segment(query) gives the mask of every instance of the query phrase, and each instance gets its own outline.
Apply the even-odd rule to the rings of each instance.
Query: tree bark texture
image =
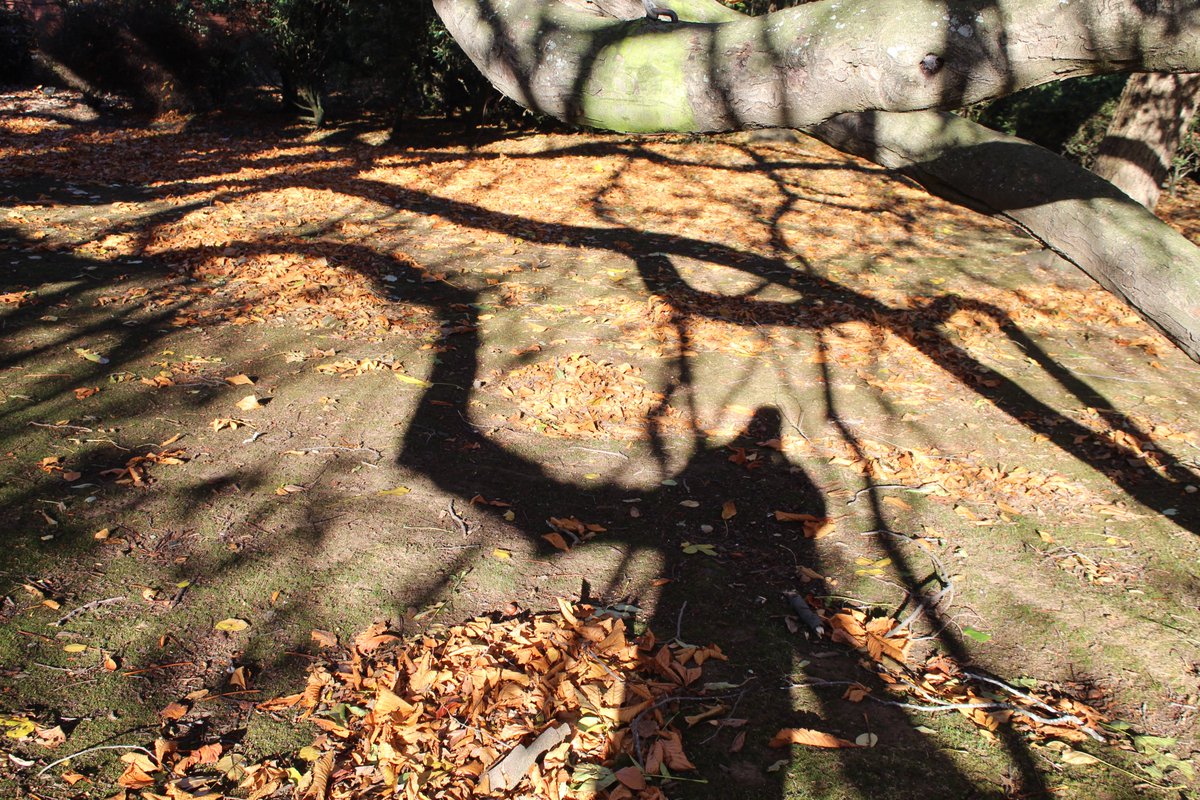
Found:
[[[1123,91],[1116,113],[1100,145],[1093,171],[1112,183],[1150,210],[1155,207],[1163,184],[1169,173],[1174,155],[1200,103],[1200,74],[1168,74],[1146,73],[1131,76]]]
[[[1137,70],[1165,72],[1200,71],[1200,0],[997,0],[993,3],[923,0],[824,0],[756,17],[743,16],[709,0],[668,0],[680,23],[614,19],[589,6],[555,0],[434,0],[435,9],[464,51],[501,92],[527,107],[576,124],[632,132],[712,132],[755,127],[807,127],[847,111],[949,109],[1005,95],[1039,83],[1080,75]]]

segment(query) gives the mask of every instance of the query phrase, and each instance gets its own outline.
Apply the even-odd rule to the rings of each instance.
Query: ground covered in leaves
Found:
[[[808,141],[569,134],[450,136],[429,127],[392,142],[366,120],[318,135],[248,119],[105,120],[86,113],[66,93],[11,92],[0,98],[0,494],[7,527],[0,562],[0,794],[45,798],[402,797],[1125,797],[1192,792],[1200,670],[1200,370],[1119,303],[1006,227],[932,199],[902,179]],[[1195,239],[1197,190],[1191,185],[1159,211]]]

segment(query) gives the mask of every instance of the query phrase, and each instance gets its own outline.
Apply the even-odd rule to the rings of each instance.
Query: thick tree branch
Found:
[[[1200,250],[1137,202],[1091,172],[1030,142],[998,133],[949,113],[921,112],[904,114],[866,112],[840,116],[807,131],[833,146],[909,175],[935,194],[1015,223],[1119,297],[1196,361],[1200,361]]]
[[[1200,0],[999,0],[989,3],[918,0],[824,0],[758,17],[745,17],[708,0],[669,1],[680,23],[614,19],[560,0],[434,0],[435,8],[464,51],[500,91],[525,106],[569,122],[629,132],[675,131],[712,132],[754,127],[807,127],[848,111],[952,109],[1065,77],[1123,71],[1200,72]]]

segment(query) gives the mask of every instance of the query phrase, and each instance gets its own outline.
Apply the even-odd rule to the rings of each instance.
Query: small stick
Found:
[[[65,424],[51,424],[35,422],[29,422],[28,424],[32,426],[39,427],[57,429],[63,429],[72,430],[80,432],[93,432],[93,429],[81,426],[77,426]]]
[[[127,671],[121,673],[127,677],[177,667],[190,666],[194,666],[195,662],[188,661],[184,662],[176,662],[153,666],[145,668]]]
[[[98,745],[59,759],[49,764],[36,774],[40,776],[52,768],[58,765],[88,753],[103,750],[129,749],[141,752],[153,759],[154,755],[149,751],[141,746],[133,745]]]
[[[197,703],[204,702],[208,702],[213,700],[251,694],[256,694],[260,693],[260,690],[239,690],[215,695],[211,695],[201,698],[196,701]]]
[[[449,516],[459,529],[464,538],[469,534],[469,523],[455,511],[453,498],[449,500],[448,510]]]
[[[74,609],[53,623],[54,626],[61,627],[68,621],[74,617],[86,611],[105,605],[120,602],[126,599],[123,595],[114,597],[92,601]]]

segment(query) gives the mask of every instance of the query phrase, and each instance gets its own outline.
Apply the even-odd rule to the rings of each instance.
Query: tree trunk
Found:
[[[1163,72],[1200,71],[1200,0],[998,0],[989,4],[911,0],[846,0],[805,4],[759,17],[746,17],[711,0],[663,0],[679,15],[680,23],[616,19],[579,0],[434,0],[435,9],[463,50],[500,91],[526,107],[572,123],[627,132],[712,132],[751,127],[806,127],[847,111],[953,109],[1063,77],[1140,70]]]
[[[836,147],[909,174],[937,194],[1017,224],[1125,301],[1197,362],[1200,357],[1200,250],[1105,180],[1027,141],[1001,135],[954,115],[919,109],[954,108],[1062,77],[1139,69],[1167,72],[1200,71],[1200,0],[1163,0],[1151,5],[1135,0],[999,0],[986,6],[901,0],[846,0],[805,5],[751,19],[710,0],[665,0],[681,21],[673,24],[640,19],[639,3],[613,0],[434,0],[435,9],[466,53],[494,85],[518,103],[568,122],[628,132],[704,132],[759,127],[799,127]]]
[[[1200,74],[1168,74],[1146,73],[1131,76],[1123,91],[1117,111],[1100,145],[1093,171],[1111,182],[1135,200],[1153,211],[1164,181],[1169,175],[1174,155],[1200,103]]]

